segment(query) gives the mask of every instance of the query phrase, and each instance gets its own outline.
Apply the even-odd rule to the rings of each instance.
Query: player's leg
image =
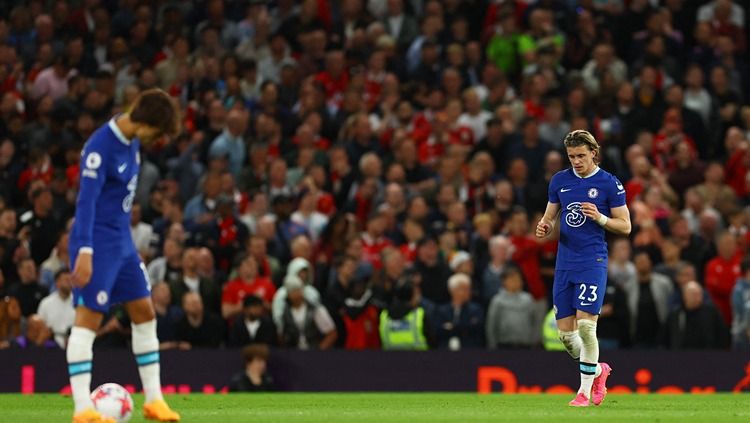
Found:
[[[114,422],[113,419],[103,417],[96,411],[90,397],[91,389],[91,378],[93,354],[93,344],[105,312],[109,309],[111,288],[114,281],[113,272],[101,271],[115,268],[118,264],[107,254],[95,254],[93,258],[91,279],[87,285],[82,288],[73,288],[74,303],[76,307],[76,317],[71,331],[66,350],[70,382],[75,409],[73,421],[77,423]],[[70,258],[75,263],[76,256]]]
[[[578,393],[586,396],[586,398],[590,398],[593,381],[597,374],[601,372],[601,368],[598,363],[599,357],[599,352],[598,341],[596,336],[597,316],[579,310],[576,317],[577,321],[578,330],[582,342],[581,347],[581,353],[579,361],[579,366],[581,378],[581,383]]]
[[[553,301],[554,311],[557,323],[559,337],[569,355],[576,361],[580,358],[581,340],[576,325],[575,315],[576,311],[572,305],[574,294],[574,287],[568,279],[568,271],[555,271],[553,286]]]
[[[581,383],[578,393],[590,399],[594,379],[601,374],[602,368],[599,362],[599,345],[596,333],[598,316],[602,308],[604,294],[606,290],[606,269],[594,268],[581,273],[576,285],[578,294],[575,299],[576,315],[578,330],[582,343],[579,363],[581,376]]]
[[[91,377],[93,354],[93,345],[96,335],[96,331],[100,326],[103,318],[103,314],[80,304],[76,309],[75,320],[69,338],[66,351],[66,356],[68,364],[69,376],[76,416],[84,414],[89,410],[93,410],[94,406],[90,397],[91,389]]]
[[[137,363],[145,397],[144,414],[147,418],[162,421],[179,421],[180,416],[169,408],[164,401],[161,390],[159,342],[157,337],[155,313],[151,299],[148,281],[145,267],[137,256],[133,254],[124,264],[118,276],[113,289],[113,300],[125,303],[125,309],[131,319],[132,337],[132,348]]]

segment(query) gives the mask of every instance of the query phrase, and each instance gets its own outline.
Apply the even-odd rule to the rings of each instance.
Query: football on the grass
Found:
[[[133,406],[133,401],[131,396],[127,390],[119,384],[113,383],[106,383],[96,388],[91,394],[91,398],[93,402],[95,409],[103,415],[109,417],[113,418],[119,423],[128,422],[132,416]]]

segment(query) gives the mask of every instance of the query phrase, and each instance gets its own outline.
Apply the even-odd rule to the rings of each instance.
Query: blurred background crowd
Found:
[[[144,148],[131,235],[148,269],[162,348],[238,347],[256,343],[300,349],[561,348],[550,309],[556,239],[536,240],[530,232],[546,206],[549,178],[569,165],[560,140],[572,129],[589,129],[601,145],[601,166],[624,181],[634,229],[630,239],[610,238],[609,283],[598,329],[602,348],[728,349],[750,347],[750,261],[744,261],[750,242],[750,125],[747,10],[739,0],[571,0],[205,0],[25,0],[0,5],[0,348],[63,348],[73,319],[67,238],[76,200],[81,146],[98,126],[127,109],[139,91],[159,86],[181,103],[184,130],[178,137]],[[131,326],[122,310],[114,307],[98,334],[96,347],[125,347]],[[250,350],[247,357],[267,357],[267,350]]]

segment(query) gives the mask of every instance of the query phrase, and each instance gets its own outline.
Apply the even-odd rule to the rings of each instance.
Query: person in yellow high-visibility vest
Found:
[[[383,350],[428,350],[433,344],[433,338],[429,329],[429,320],[423,308],[417,304],[418,299],[413,284],[409,281],[400,283],[396,288],[393,299],[386,310],[381,311],[379,321],[379,330]]]
[[[542,330],[543,344],[545,350],[550,351],[564,351],[565,347],[559,338],[557,323],[555,317],[554,310],[551,309],[547,314],[543,322]]]

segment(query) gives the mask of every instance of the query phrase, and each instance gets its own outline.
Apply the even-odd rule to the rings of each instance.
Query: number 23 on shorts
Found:
[[[579,283],[577,289],[578,287],[578,298],[581,306],[590,306],[596,303],[599,297],[597,292],[598,286],[596,285],[591,285],[583,283]]]

